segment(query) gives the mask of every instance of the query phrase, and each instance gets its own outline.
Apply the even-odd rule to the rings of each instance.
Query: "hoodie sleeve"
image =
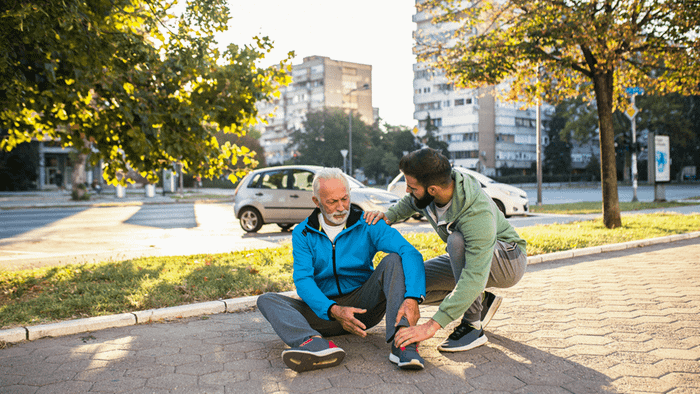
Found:
[[[395,229],[386,224],[384,221],[380,221],[375,225],[370,225],[364,224],[368,229],[372,238],[372,241],[377,249],[387,253],[396,253],[401,257],[405,280],[406,291],[404,297],[406,298],[411,297],[424,299],[426,291],[425,286],[425,271],[422,254],[412,245]]]
[[[393,224],[404,219],[411,217],[417,211],[417,207],[413,206],[412,197],[410,194],[407,194],[394,205],[388,209],[385,215]]]
[[[329,309],[335,302],[331,300],[323,293],[314,280],[314,271],[313,260],[309,240],[310,234],[304,234],[306,223],[303,223],[295,228],[292,239],[293,249],[293,279],[297,293],[306,304],[313,310],[316,315],[325,320],[331,320],[328,314]]]

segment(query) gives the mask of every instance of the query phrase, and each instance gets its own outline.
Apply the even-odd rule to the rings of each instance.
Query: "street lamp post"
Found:
[[[349,109],[349,136],[348,153],[349,157],[348,164],[349,162],[347,174],[352,176],[352,172],[353,164],[352,160],[353,156],[352,149],[352,116],[353,112],[351,106]],[[351,94],[355,92],[369,89],[369,84],[365,84],[361,87],[352,90],[347,94],[350,100],[351,98]],[[348,104],[351,104],[349,99]]]
[[[348,150],[344,149],[340,150],[341,154],[343,157],[343,164],[344,168],[343,169],[346,174],[347,172],[347,158]]]
[[[638,109],[635,104],[635,97],[640,94],[644,94],[644,89],[637,87],[632,87],[630,88],[626,88],[626,92],[631,96],[631,104],[625,112],[626,116],[631,120],[632,142],[633,149],[632,156],[632,171],[633,193],[632,202],[637,202],[638,200],[637,194],[638,182],[637,159],[636,140],[636,114],[638,113]]]
[[[538,64],[537,71],[537,85],[538,90],[537,95],[536,120],[536,170],[537,192],[537,206],[542,206],[542,183],[543,179],[542,168],[542,129],[541,106],[541,93],[539,92],[540,74],[542,70]]]

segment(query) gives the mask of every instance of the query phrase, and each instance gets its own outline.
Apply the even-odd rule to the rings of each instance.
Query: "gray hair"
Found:
[[[312,186],[313,188],[313,193],[316,198],[320,200],[320,180],[322,179],[326,180],[335,179],[341,180],[347,191],[349,194],[350,190],[349,183],[343,172],[338,168],[321,168],[315,175]]]

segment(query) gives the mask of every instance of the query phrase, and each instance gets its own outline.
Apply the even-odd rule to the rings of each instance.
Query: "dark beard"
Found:
[[[418,199],[414,196],[412,195],[415,205],[420,209],[424,209],[433,202],[434,198],[435,197],[426,192],[424,197],[420,199]]]

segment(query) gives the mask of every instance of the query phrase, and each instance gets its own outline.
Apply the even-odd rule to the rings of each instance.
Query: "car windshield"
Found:
[[[472,176],[482,183],[483,184],[489,183],[490,184],[499,184],[496,181],[480,173],[473,171],[467,171],[466,169],[462,169],[458,168],[463,174],[467,174]]]
[[[346,177],[349,183],[351,189],[362,188],[366,187],[365,185],[353,178],[347,175],[346,176]]]

